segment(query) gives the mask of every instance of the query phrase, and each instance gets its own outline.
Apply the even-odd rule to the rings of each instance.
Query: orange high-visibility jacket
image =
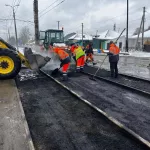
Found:
[[[69,54],[60,48],[56,47],[54,48],[53,49],[56,54],[58,54],[59,58],[62,60],[67,59],[65,58],[69,57]]]
[[[118,55],[120,52],[119,46],[118,48],[113,42],[110,46],[109,52],[113,54],[114,55]]]

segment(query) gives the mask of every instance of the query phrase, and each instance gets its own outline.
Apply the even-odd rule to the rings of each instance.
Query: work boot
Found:
[[[87,62],[85,62],[85,66],[88,66]]]
[[[68,81],[68,77],[67,74],[63,74],[62,81]]]
[[[84,68],[80,68],[80,72],[83,72],[84,70]]]
[[[97,64],[98,63],[93,62],[93,66]]]
[[[76,69],[76,73],[80,73],[80,68],[78,69]]]

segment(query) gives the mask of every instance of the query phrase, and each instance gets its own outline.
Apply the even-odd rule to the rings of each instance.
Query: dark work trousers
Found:
[[[110,65],[111,77],[113,77],[117,78],[118,76],[118,67],[117,66],[118,62],[110,62]]]

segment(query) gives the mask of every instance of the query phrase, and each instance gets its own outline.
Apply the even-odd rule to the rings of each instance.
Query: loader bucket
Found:
[[[44,66],[49,62],[51,58],[47,57],[44,57],[39,54],[36,54],[32,52],[31,48],[25,48],[24,51],[24,55],[28,61],[30,65],[30,68],[33,70],[37,71]]]

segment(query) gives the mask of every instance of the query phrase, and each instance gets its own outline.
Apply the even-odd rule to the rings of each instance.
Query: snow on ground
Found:
[[[24,54],[24,48],[19,47],[19,52],[23,54]]]
[[[124,54],[124,56],[129,57],[127,56],[138,57],[144,58],[142,57],[147,58],[145,57],[150,58],[150,53],[146,52],[132,51],[134,52],[128,52],[130,53],[126,52],[120,52],[120,54]],[[99,54],[100,55],[106,53],[110,52],[108,51],[110,50],[104,50],[103,49],[104,53],[98,53],[98,50],[96,49],[92,50],[96,53],[94,54]]]
[[[130,52],[130,56],[139,57],[150,57],[150,53],[146,52]]]

